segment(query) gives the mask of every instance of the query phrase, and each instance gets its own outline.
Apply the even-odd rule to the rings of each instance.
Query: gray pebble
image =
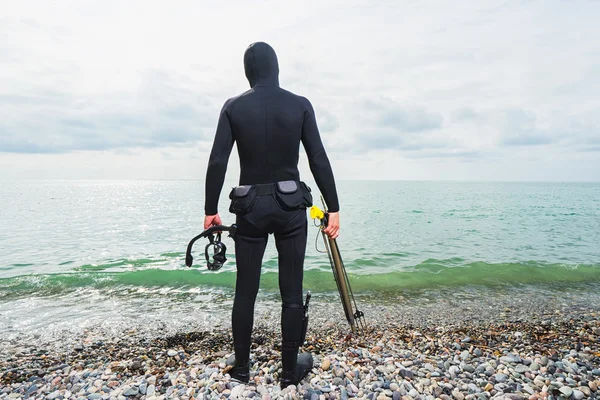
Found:
[[[470,373],[474,373],[475,369],[475,367],[474,366],[470,364],[466,364],[465,366],[464,364],[463,370],[468,372]]]
[[[468,383],[468,392],[472,394],[476,393],[480,390],[479,389],[474,383],[470,383],[469,385]]]
[[[563,360],[563,364],[565,368],[566,371],[572,373],[578,373],[579,368],[576,363],[572,363],[567,360]]]
[[[509,390],[509,385],[508,385],[504,383],[499,383],[495,385],[494,384],[494,389],[495,389],[499,392],[500,392],[504,393],[508,388]]]
[[[525,384],[522,389],[527,393],[531,395],[533,395],[535,392],[533,388],[527,384]]]
[[[346,389],[342,388],[341,390],[340,388],[340,400],[348,400],[348,391],[347,393]]]
[[[530,366],[530,370],[533,371],[539,371],[540,369],[540,365],[535,362],[532,362]]]
[[[155,391],[155,386],[153,385],[149,385],[146,390],[146,395],[149,397],[154,395]]]
[[[530,370],[530,368],[528,366],[524,365],[518,365],[515,369],[516,372],[520,374],[524,374],[526,372]]]
[[[573,394],[573,390],[569,387],[567,386],[563,386],[558,390],[562,393],[568,398],[569,397]]]
[[[29,395],[30,395],[36,392],[39,388],[39,386],[34,384],[27,389],[26,394]]]
[[[125,396],[134,396],[140,393],[137,387],[131,387],[124,391],[123,394]],[[171,389],[173,389],[173,387],[168,388]]]
[[[452,392],[452,396],[457,400],[464,400],[464,394],[457,390],[455,390]]]
[[[555,362],[554,365],[558,368],[562,370],[566,370],[565,369],[563,362],[559,361]]]
[[[517,355],[512,354],[508,354],[508,355],[500,357],[500,361],[504,363],[521,363],[521,358]]]
[[[59,397],[60,396],[60,392],[57,390],[47,396],[46,399],[51,400],[53,400]],[[16,393],[11,393],[11,395],[14,394]],[[13,397],[15,397],[14,395]],[[17,397],[19,397],[18,395]],[[10,398],[10,395],[9,396]]]
[[[404,378],[413,378],[414,376],[413,372],[410,370],[404,369],[400,369],[400,375]]]

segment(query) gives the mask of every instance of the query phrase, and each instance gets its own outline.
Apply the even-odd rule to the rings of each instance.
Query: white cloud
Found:
[[[365,1],[308,1],[292,5],[269,0],[258,5],[240,0],[224,4],[214,1],[127,1],[4,2],[0,17],[0,177],[171,177],[202,178],[218,112],[225,99],[248,89],[241,58],[248,43],[261,39],[272,44],[279,56],[282,86],[310,98],[315,108],[323,137],[338,178],[433,179],[524,179],[597,180],[600,163],[600,86],[600,41],[596,32],[596,17],[600,12],[599,3],[471,2],[397,2],[373,4]],[[234,153],[229,174],[234,175],[237,161]],[[66,173],[69,164],[78,168]]]

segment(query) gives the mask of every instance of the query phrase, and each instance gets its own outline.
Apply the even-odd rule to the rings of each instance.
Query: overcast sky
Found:
[[[226,99],[248,89],[242,63],[244,50],[252,41],[266,41],[274,47],[279,57],[281,86],[311,99],[337,179],[516,180],[600,181],[600,36],[598,32],[599,1],[351,1],[245,1],[20,1],[0,0],[0,178],[82,178],[203,179],[219,110]],[[234,147],[227,178],[235,180],[240,168]],[[304,154],[300,162],[301,174],[310,174]]]

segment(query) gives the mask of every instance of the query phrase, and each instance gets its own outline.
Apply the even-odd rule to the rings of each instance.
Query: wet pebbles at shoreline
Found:
[[[279,386],[280,360],[280,334],[276,324],[262,325],[259,319],[253,337],[251,380],[247,385],[230,380],[225,360],[232,351],[230,330],[226,328],[178,333],[174,335],[150,337],[133,333],[103,340],[82,342],[63,352],[23,344],[0,358],[0,399],[36,398],[55,399],[161,399],[165,398],[196,399],[233,399],[252,398],[266,400],[277,398],[318,400],[359,398],[373,400],[420,400],[551,399],[579,399],[600,397],[600,316],[592,311],[528,322],[523,321],[450,323],[423,325],[406,325],[384,319],[369,321],[370,331],[360,336],[349,335],[348,326],[340,323],[312,323],[304,350],[313,353],[315,364],[313,370],[299,385],[283,389]]]

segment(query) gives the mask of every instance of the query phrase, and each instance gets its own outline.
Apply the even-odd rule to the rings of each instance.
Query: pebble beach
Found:
[[[58,338],[52,343],[33,343],[16,339],[3,343],[0,354],[0,399],[7,399],[253,399],[296,399],[319,400],[356,398],[374,400],[572,399],[597,398],[600,384],[600,313],[595,304],[575,296],[566,300],[560,294],[543,302],[538,299],[508,295],[503,298],[466,299],[456,302],[434,302],[425,306],[384,307],[366,303],[362,306],[368,330],[360,334],[352,334],[337,304],[316,304],[312,306],[309,332],[303,350],[311,352],[315,361],[314,368],[300,384],[283,389],[279,386],[280,360],[280,336],[276,304],[260,308],[256,314],[251,355],[251,381],[245,385],[231,380],[225,362],[232,351],[232,337],[227,324],[205,328],[193,327],[175,332],[159,329],[152,331],[133,328],[116,335],[90,329],[70,339]]]

